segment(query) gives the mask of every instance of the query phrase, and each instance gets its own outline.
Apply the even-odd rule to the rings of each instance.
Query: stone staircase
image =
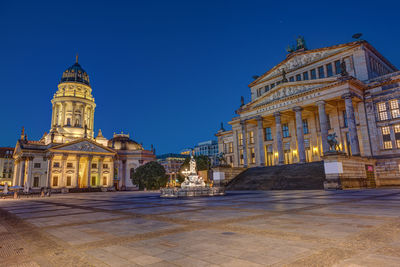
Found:
[[[226,184],[226,190],[309,190],[324,189],[323,185],[325,178],[324,166],[323,161],[318,161],[320,162],[289,164],[291,165],[284,165],[264,167],[256,167],[250,168],[236,176],[236,177]]]

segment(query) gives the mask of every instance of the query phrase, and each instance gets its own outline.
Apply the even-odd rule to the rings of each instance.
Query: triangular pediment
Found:
[[[315,90],[313,89],[324,87],[332,84],[337,82],[337,78],[326,78],[322,79],[310,81],[290,82],[278,85],[274,88],[255,100],[245,105],[243,108],[247,110],[261,106],[281,99],[310,91]]]
[[[52,147],[50,150],[54,152],[61,151],[81,152],[98,153],[116,153],[115,151],[96,142],[89,139],[84,138],[75,141],[60,145]]]
[[[356,41],[351,43],[345,44],[324,48],[305,51],[299,52],[294,52],[293,55],[289,55],[286,59],[274,67],[254,81],[248,86],[250,87],[268,80],[274,77],[282,75],[283,68],[287,73],[321,60],[340,53],[359,45]]]

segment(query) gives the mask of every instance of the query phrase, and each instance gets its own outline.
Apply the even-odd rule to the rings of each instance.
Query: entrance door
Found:
[[[376,186],[375,178],[374,174],[374,170],[373,165],[365,165],[367,181],[367,187],[370,188],[375,188]]]

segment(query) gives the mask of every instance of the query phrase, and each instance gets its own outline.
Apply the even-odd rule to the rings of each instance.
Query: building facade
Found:
[[[229,122],[233,130],[220,130],[217,134],[219,146],[224,152],[227,162],[236,167],[270,166],[283,164],[302,163],[325,160],[331,150],[328,143],[328,134],[337,134],[338,149],[342,154],[359,161],[368,160],[368,169],[382,185],[400,184],[400,114],[399,110],[400,98],[400,71],[366,41],[356,41],[324,48],[308,50],[304,47],[299,47],[288,55],[286,59],[253,81],[250,85],[251,100],[248,104],[243,103],[236,112],[237,116]]]
[[[157,160],[164,168],[166,172],[166,173],[169,177],[169,184],[175,184],[177,179],[177,176],[179,173],[180,168],[186,159],[190,157],[190,156],[186,154],[169,153],[157,156]]]
[[[155,156],[152,151],[145,150],[141,145],[130,139],[129,134],[116,134],[109,140],[103,136],[101,129],[94,138],[94,112],[96,105],[93,97],[88,75],[77,62],[66,70],[65,70],[52,101],[52,110],[51,125],[49,133],[45,133],[39,141],[29,140],[23,129],[20,138],[17,142],[13,156],[14,162],[13,185],[23,186],[29,190],[38,190],[42,188],[62,189],[101,187],[108,188],[114,187],[118,189],[129,189],[134,187],[131,180],[131,175],[134,169],[148,162],[155,160]]]
[[[14,148],[10,147],[0,147],[0,185],[2,186],[7,183],[8,185],[12,185],[14,162],[13,156]]]

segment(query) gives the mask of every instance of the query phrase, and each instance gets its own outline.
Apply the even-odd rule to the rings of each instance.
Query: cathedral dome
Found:
[[[77,82],[85,84],[90,86],[89,80],[89,76],[86,72],[80,65],[78,62],[78,56],[76,59],[76,63],[64,71],[61,79],[60,83],[69,82]]]
[[[120,150],[143,150],[143,149],[142,145],[138,144],[138,143],[131,139],[130,140],[129,134],[124,134],[120,133],[122,134],[114,134],[113,138],[108,141],[108,146],[115,149]]]

